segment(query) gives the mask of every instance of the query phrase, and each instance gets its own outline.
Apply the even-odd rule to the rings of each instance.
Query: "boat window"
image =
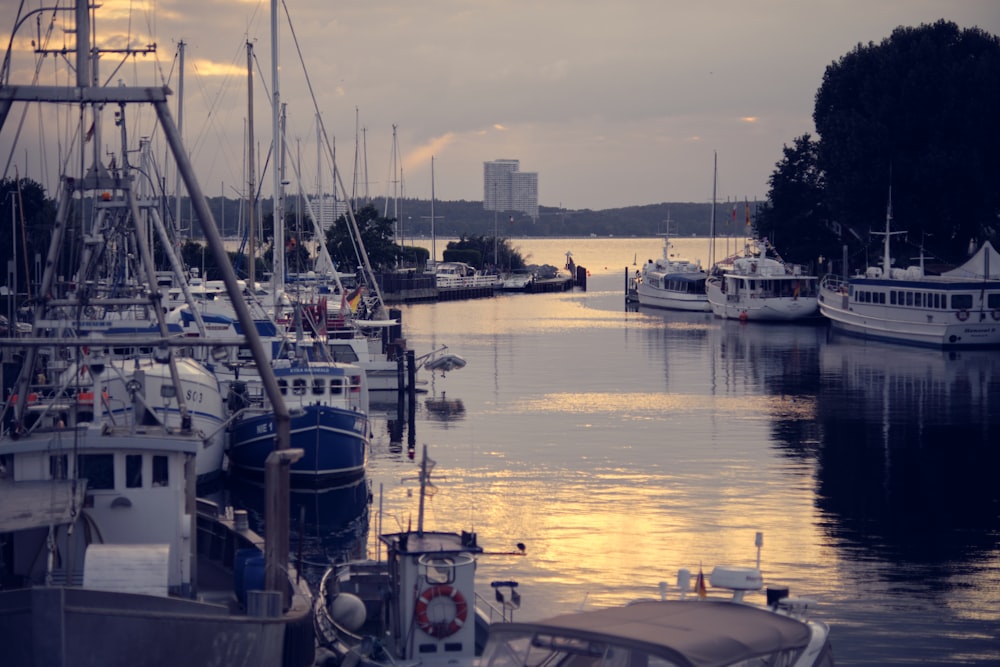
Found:
[[[159,487],[167,486],[169,482],[169,477],[168,456],[157,455],[152,457],[152,487]]]
[[[324,378],[313,378],[312,395],[321,395],[325,394],[326,382]]]
[[[909,291],[905,293],[905,305],[908,306],[912,306],[913,304],[913,293]]]
[[[126,455],[126,488],[142,488],[142,455],[134,454]]]
[[[300,396],[306,394],[306,380],[303,378],[296,378],[293,380],[292,389],[293,395]]]
[[[972,294],[955,294],[951,296],[951,309],[969,309],[972,307],[973,299]]]
[[[886,302],[885,292],[881,292],[879,293],[878,294],[878,301],[879,303],[884,305]]]
[[[330,385],[330,395],[339,395],[343,393],[343,382],[342,378],[331,378]]]
[[[329,351],[333,361],[345,363],[354,363],[360,360],[359,359],[353,348],[347,344],[329,344]]]
[[[287,395],[287,380],[282,379],[278,379],[277,382],[281,395]]]
[[[453,582],[455,577],[455,563],[453,559],[449,557],[436,557],[434,558],[428,558],[424,563],[426,568],[424,575],[425,581],[430,585],[449,584]]]
[[[78,477],[88,479],[88,489],[97,490],[115,489],[114,476],[114,458],[112,454],[80,454],[77,459]]]
[[[68,476],[68,456],[64,454],[62,455],[51,455],[49,458],[49,470],[51,479],[60,480],[65,480]]]
[[[895,291],[891,291],[890,294],[890,304],[892,305],[896,305],[897,303],[897,292]]]
[[[987,307],[992,310],[1000,309],[1000,293],[988,293],[987,296]]]

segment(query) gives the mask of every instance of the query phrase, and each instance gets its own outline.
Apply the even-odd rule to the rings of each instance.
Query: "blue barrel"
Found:
[[[261,590],[265,590],[265,557],[262,555],[249,557],[245,564],[244,577],[243,598],[240,602],[245,606],[246,604],[247,591]]]
[[[245,606],[246,600],[246,589],[245,571],[248,560],[255,557],[262,557],[262,552],[259,548],[253,547],[236,550],[234,558],[234,590],[241,605]]]

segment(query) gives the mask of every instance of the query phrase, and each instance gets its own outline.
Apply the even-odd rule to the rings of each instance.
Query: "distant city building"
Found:
[[[535,221],[538,217],[538,175],[534,172],[519,172],[519,160],[502,159],[484,163],[484,209],[495,211],[518,211],[527,214]]]
[[[324,232],[328,230],[338,218],[346,215],[347,205],[345,201],[337,199],[331,195],[322,195],[321,197],[309,196],[310,204],[316,216],[321,228]]]

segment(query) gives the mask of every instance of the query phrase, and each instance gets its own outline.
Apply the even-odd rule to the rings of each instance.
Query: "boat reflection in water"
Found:
[[[450,422],[463,420],[466,414],[466,410],[462,399],[451,399],[447,398],[446,393],[442,392],[440,397],[430,397],[425,400],[425,406],[430,417],[435,421]]]
[[[834,337],[821,349],[817,420],[822,440],[817,481],[817,505],[832,517],[826,531],[849,558],[874,564],[868,584],[871,593],[895,587],[901,572],[923,571],[923,581],[911,591],[915,599],[948,596],[939,604],[962,616],[982,618],[981,611],[995,606],[995,591],[977,584],[957,585],[959,581],[980,582],[994,578],[996,537],[999,526],[995,500],[996,474],[1000,459],[996,443],[1000,437],[1000,356],[994,351],[941,351]],[[932,611],[926,619],[931,626],[938,620]]]
[[[332,563],[363,557],[368,537],[369,518],[368,513],[371,501],[371,493],[369,481],[364,478],[343,486],[303,491],[292,491],[290,497],[290,547],[295,559],[302,558],[300,570],[311,581],[314,574],[319,575]],[[263,485],[235,476],[229,481],[228,490],[232,504],[236,507],[247,510],[251,528],[266,533],[264,519],[265,499]]]

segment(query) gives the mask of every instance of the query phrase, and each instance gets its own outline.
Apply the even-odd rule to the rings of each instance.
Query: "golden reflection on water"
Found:
[[[717,416],[724,414],[758,416],[770,420],[777,417],[787,420],[810,420],[816,417],[815,397],[758,396],[754,397],[706,396],[698,394],[663,393],[659,394],[641,393],[618,393],[580,392],[576,393],[551,393],[529,399],[517,400],[505,406],[505,410],[514,410],[520,413],[591,413],[676,415],[681,412],[706,412]]]

